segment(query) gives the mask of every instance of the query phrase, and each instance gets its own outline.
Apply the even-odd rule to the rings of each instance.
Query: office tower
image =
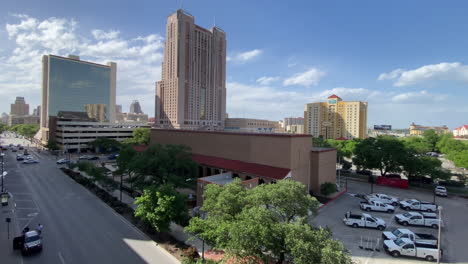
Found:
[[[33,109],[33,114],[31,115],[36,116],[40,116],[41,111],[41,107],[40,105],[38,106],[37,107]]]
[[[366,137],[367,125],[367,102],[353,101],[344,101],[339,97],[335,95],[329,96],[327,102],[319,102],[307,104],[305,107],[304,118],[304,129],[306,134],[310,134],[315,137],[319,137],[321,136],[327,139],[341,139],[364,138]]]
[[[96,120],[100,122],[104,122],[108,121],[106,118],[106,105],[104,104],[87,104],[85,107],[88,117]]]
[[[78,56],[71,55],[67,57],[62,57],[54,55],[43,55],[43,88],[42,92],[41,125],[42,128],[47,128],[49,125],[48,121],[50,116],[56,116],[59,111],[65,111],[86,112],[86,105],[93,104],[104,104],[106,110],[105,119],[113,122],[115,118],[116,84],[116,63],[110,62],[104,65],[80,60]]]
[[[156,83],[155,119],[157,127],[197,129],[222,129],[224,121],[226,113],[226,88],[225,84],[226,66],[226,33],[216,26],[208,30],[195,24],[193,16],[180,9],[168,17],[166,28],[166,40],[164,54],[164,60],[162,64],[162,80]]]
[[[141,111],[141,107],[138,101],[139,100],[133,100],[133,101],[130,106],[130,110],[129,113],[136,114],[143,114],[142,109]]]
[[[29,115],[29,104],[26,104],[24,97],[16,97],[14,104],[11,104],[11,108],[10,115],[20,116],[24,116]]]
[[[116,105],[115,109],[116,113],[116,114],[121,113],[122,113],[122,105]]]

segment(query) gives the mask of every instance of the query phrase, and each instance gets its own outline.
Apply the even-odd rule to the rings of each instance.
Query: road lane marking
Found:
[[[61,253],[62,252],[58,252],[58,256],[62,264],[66,264],[66,263]]]

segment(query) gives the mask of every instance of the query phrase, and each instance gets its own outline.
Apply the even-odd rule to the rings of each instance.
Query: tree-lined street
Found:
[[[5,187],[11,193],[16,204],[15,215],[16,224],[15,236],[26,225],[34,229],[38,223],[44,224],[43,240],[44,248],[41,253],[23,258],[23,263],[144,263],[179,263],[176,259],[160,248],[152,241],[92,194],[62,173],[57,167],[54,157],[44,152],[40,153],[29,151],[41,162],[37,164],[22,164],[16,161],[15,154],[8,150],[5,155],[6,159],[5,166],[9,173],[5,180]],[[11,247],[1,249],[1,253],[12,251]],[[3,139],[2,145],[7,145],[11,140]],[[17,253],[18,263],[20,263],[22,257]]]

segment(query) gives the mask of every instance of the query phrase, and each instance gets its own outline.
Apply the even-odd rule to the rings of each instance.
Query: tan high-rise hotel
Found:
[[[319,102],[307,104],[305,107],[304,118],[304,129],[306,134],[310,134],[315,137],[321,137],[328,139],[341,139],[364,138],[366,137],[367,125],[367,102],[353,101],[344,101],[339,97],[335,95],[329,96],[327,102]]]
[[[226,109],[226,88],[225,84],[226,74],[226,33],[216,26],[208,30],[195,24],[193,16],[182,10],[178,10],[167,18],[166,39],[162,69],[162,80],[156,83],[155,126],[169,128],[202,129],[221,129],[224,125]]]

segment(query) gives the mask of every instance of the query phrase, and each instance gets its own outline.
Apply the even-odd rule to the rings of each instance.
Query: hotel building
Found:
[[[226,33],[216,26],[208,30],[195,24],[193,16],[182,10],[178,10],[168,17],[166,28],[166,40],[164,54],[164,60],[162,64],[162,80],[156,83],[155,119],[157,127],[168,128],[201,129],[212,130],[223,129],[226,109]]]
[[[321,137],[328,139],[342,139],[365,138],[367,130],[367,102],[353,101],[344,101],[339,97],[335,95],[329,96],[327,102],[319,102],[306,104],[304,114],[304,132],[315,137]]]

